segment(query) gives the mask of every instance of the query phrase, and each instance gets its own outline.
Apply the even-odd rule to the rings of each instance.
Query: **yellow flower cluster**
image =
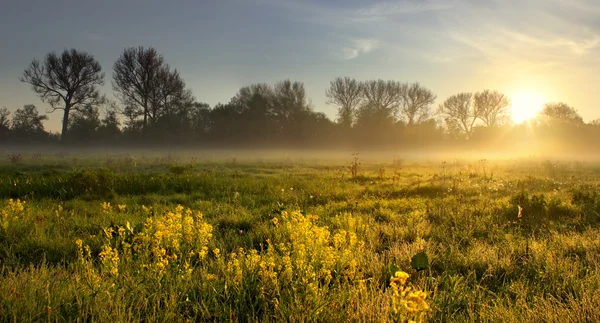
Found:
[[[138,251],[144,250],[148,251],[155,260],[155,264],[154,268],[161,274],[170,263],[178,259],[187,258],[197,255],[202,261],[207,255],[209,250],[207,245],[212,238],[212,233],[213,227],[204,221],[202,214],[193,212],[189,209],[184,210],[182,206],[178,205],[173,212],[168,212],[161,216],[147,219],[144,225],[143,231],[136,235],[134,239],[134,248]]]
[[[397,271],[394,276],[390,280],[391,296],[390,294],[391,310],[391,314],[395,317],[400,317],[413,319],[416,321],[423,321],[425,313],[430,307],[425,300],[427,295],[425,292],[418,290],[414,290],[410,287],[405,285],[410,275],[402,271]]]
[[[118,268],[119,262],[120,260],[118,250],[114,249],[107,245],[103,245],[100,254],[99,252],[99,257],[102,267],[103,272],[106,272],[114,276],[118,276],[119,273]]]
[[[250,284],[258,283],[258,290],[260,298],[276,307],[278,298],[283,294],[293,294],[294,298],[303,297],[306,302],[316,302],[320,295],[330,288],[335,288],[346,282],[355,280],[360,274],[358,268],[361,252],[364,248],[364,243],[358,239],[354,232],[341,229],[331,232],[327,226],[318,226],[318,217],[311,215],[304,215],[299,212],[283,212],[280,216],[273,219],[272,223],[276,226],[273,240],[267,240],[267,249],[260,253],[254,249],[247,251],[243,249],[239,249],[229,255],[223,263],[223,278],[229,286],[241,286],[246,281]]]
[[[75,243],[77,247],[78,263],[78,269],[75,273],[75,280],[78,282],[82,281],[87,284],[87,286],[93,290],[97,290],[102,284],[102,279],[95,269],[94,270],[93,261],[91,255],[91,250],[89,246],[83,245],[83,241],[81,239],[77,239]]]
[[[13,221],[24,217],[25,206],[25,202],[18,199],[17,200],[9,199],[6,203],[4,207],[0,211],[0,225],[3,230],[7,229],[11,221]]]
[[[101,205],[102,211],[103,213],[107,213],[111,211],[112,208],[110,202],[103,202]]]

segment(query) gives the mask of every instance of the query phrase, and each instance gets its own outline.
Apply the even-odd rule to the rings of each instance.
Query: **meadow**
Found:
[[[393,156],[345,155],[334,158],[281,154],[263,155],[205,154],[189,155],[111,154],[10,154],[0,162],[0,322],[40,321],[173,322],[221,321],[352,322],[426,321],[431,322],[600,322],[600,162],[530,158],[508,160],[447,158],[403,159]]]

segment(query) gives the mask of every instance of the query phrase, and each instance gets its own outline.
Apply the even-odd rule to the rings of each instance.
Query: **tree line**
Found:
[[[361,81],[347,77],[336,77],[325,91],[327,103],[337,107],[337,119],[333,122],[323,113],[314,111],[302,82],[284,80],[274,84],[258,83],[242,87],[227,103],[210,106],[197,100],[177,70],[171,67],[154,48],[132,47],[125,49],[114,63],[110,82],[117,101],[110,100],[98,90],[105,83],[105,75],[100,64],[91,54],[74,49],[48,53],[41,62],[34,58],[19,80],[30,85],[33,92],[54,111],[62,110],[62,128],[59,135],[46,132],[42,122],[48,118],[33,105],[26,105],[11,116],[7,108],[0,109],[0,141],[19,144],[58,142],[74,145],[179,145],[205,147],[314,147],[381,148],[422,147],[426,145],[446,145],[450,143],[468,145],[489,144],[489,139],[518,140],[524,127],[512,125],[510,114],[510,99],[500,92],[489,90],[472,93],[458,93],[447,98],[437,107],[433,106],[438,97],[429,89],[419,83],[407,83],[391,80],[371,80]],[[537,129],[537,133],[553,140],[573,138],[599,138],[600,121],[585,124],[575,109],[564,103],[548,103],[538,117],[527,125]]]

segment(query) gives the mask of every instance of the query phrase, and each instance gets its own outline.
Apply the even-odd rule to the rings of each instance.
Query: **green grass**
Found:
[[[380,160],[363,161],[357,176],[353,179],[347,166],[351,160],[280,158],[186,158],[95,156],[25,156],[20,163],[0,162],[0,210],[4,210],[0,232],[0,321],[405,321],[408,315],[395,313],[390,306],[390,263],[411,275],[407,284],[416,290],[426,290],[429,309],[422,318],[434,322],[458,321],[527,322],[600,322],[600,197],[598,189],[599,164],[575,162],[487,161],[484,168],[480,162],[466,160],[444,164],[439,161],[393,163]],[[212,237],[205,243],[181,240],[181,250],[194,251],[195,255],[180,253],[159,276],[151,271],[161,258],[153,251],[133,251],[131,246],[152,247],[137,240],[148,229],[147,220],[159,221],[179,205],[201,213],[204,221],[212,226]],[[282,269],[257,270],[248,256],[253,249],[264,263],[284,264],[286,251],[279,244],[291,249],[295,272],[287,281]],[[118,276],[111,276],[102,252],[107,245],[119,253]],[[299,217],[310,214],[319,218],[297,226],[298,232],[287,228],[285,212],[297,212]],[[334,235],[347,233],[355,235],[362,247],[335,246]],[[411,267],[411,257],[422,251],[428,256],[429,268],[418,271]],[[25,200],[24,211],[9,210],[7,199]],[[91,249],[89,257],[80,257],[75,241],[79,239]],[[265,271],[279,275],[276,283],[263,275]],[[204,246],[209,252],[205,259],[198,255]],[[179,247],[168,246],[166,252],[176,254]],[[111,202],[111,210],[103,210],[102,202]],[[244,272],[239,281],[232,267]],[[336,263],[327,263],[328,256],[337,257]],[[297,253],[307,247],[308,256]],[[218,247],[221,257],[210,251]],[[283,223],[274,226],[274,217]],[[107,236],[108,227],[116,232]]]

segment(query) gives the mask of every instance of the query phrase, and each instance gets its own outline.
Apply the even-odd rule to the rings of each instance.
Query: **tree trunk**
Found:
[[[146,97],[144,99],[144,107],[143,105],[144,113],[144,117],[142,131],[142,137],[144,138],[146,137],[148,116],[148,101]]]
[[[66,140],[68,129],[68,125],[70,109],[70,102],[66,102],[64,111],[62,128],[61,135],[61,142],[65,142]]]

